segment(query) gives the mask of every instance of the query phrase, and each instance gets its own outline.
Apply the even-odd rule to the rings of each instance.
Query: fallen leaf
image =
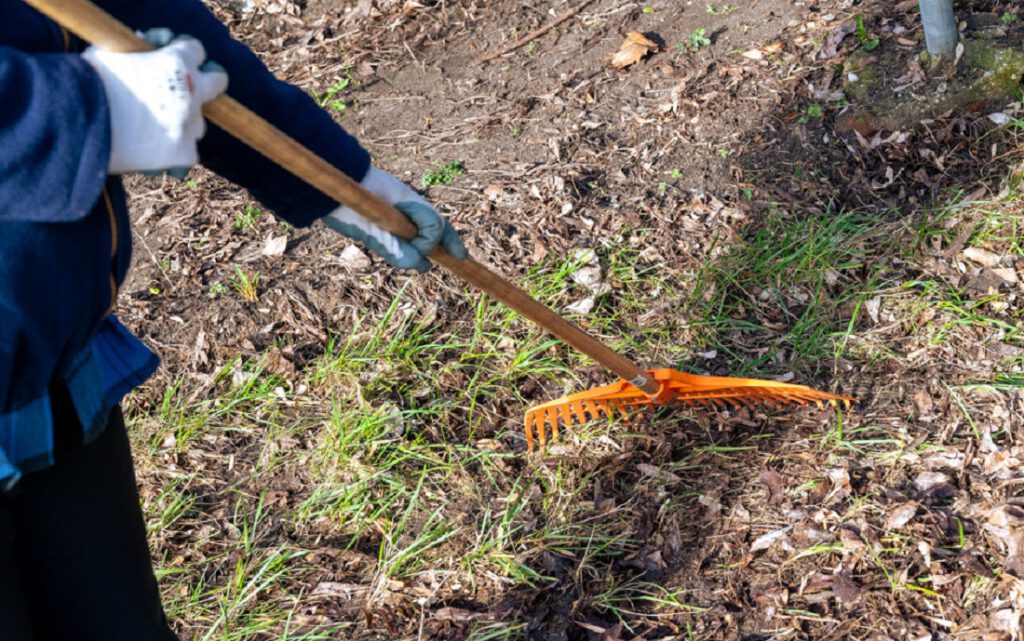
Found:
[[[492,202],[496,202],[500,199],[505,196],[505,189],[500,185],[496,184],[491,184],[484,188],[483,194]]]
[[[265,241],[263,249],[261,251],[262,255],[267,256],[280,256],[284,254],[286,250],[288,241],[288,237],[285,235],[277,237],[268,236]]]
[[[767,493],[767,503],[772,504],[777,503],[782,500],[783,496],[785,481],[784,477],[778,472],[771,468],[766,468],[759,473],[759,479],[765,486]]]
[[[644,475],[658,480],[663,482],[674,483],[679,482],[681,479],[677,475],[649,464],[643,463],[637,464],[637,469]]]
[[[752,553],[768,549],[784,537],[794,526],[789,526],[768,533],[756,539],[751,545],[750,552]]]
[[[606,293],[609,289],[605,282],[599,259],[594,249],[582,249],[576,252],[573,260],[579,267],[570,275],[573,281],[587,288],[596,296]]]
[[[848,470],[844,468],[832,468],[827,471],[827,474],[832,486],[823,500],[825,504],[831,505],[845,499],[852,491],[851,479]]]
[[[1000,256],[990,251],[981,248],[971,247],[964,250],[963,254],[965,258],[982,266],[991,268],[996,267],[1000,264],[1001,260]]]
[[[629,32],[619,51],[612,55],[610,62],[611,66],[617,69],[623,69],[637,63],[653,52],[659,50],[659,45],[646,37],[643,34],[635,32]]]
[[[919,418],[928,415],[931,411],[934,405],[931,395],[925,390],[921,390],[913,395],[913,402]]]
[[[566,311],[576,314],[583,315],[589,314],[594,309],[596,302],[593,297],[588,297],[567,306]]]
[[[800,596],[814,594],[826,591],[833,587],[835,580],[835,576],[817,572],[815,572],[802,580],[799,592]]]
[[[854,33],[856,29],[856,25],[854,21],[850,20],[839,25],[828,37],[819,54],[819,59],[829,59],[835,57],[838,53],[838,49],[842,41],[848,36]]]
[[[837,599],[842,603],[849,605],[853,605],[860,601],[862,597],[862,592],[860,588],[852,578],[847,570],[836,574],[833,583],[833,591]]]
[[[881,302],[881,298],[877,296],[865,302],[866,309],[870,318],[874,324],[879,324],[879,319],[880,308]]]
[[[1018,634],[1024,624],[1024,611],[1016,611],[1011,608],[1006,608],[993,612],[990,616],[990,624],[993,629],[1013,635]],[[1003,639],[1008,637],[999,637]]]
[[[369,18],[374,11],[373,0],[359,0],[356,6],[350,10],[345,19],[345,23],[353,22]]]
[[[1020,281],[1019,276],[1014,268],[1000,268],[991,270],[993,274],[1002,280],[1007,284],[1012,285],[1018,284]]]
[[[371,267],[371,259],[360,249],[354,245],[348,245],[342,252],[340,256],[340,260],[343,265],[351,269],[365,269]]]
[[[436,611],[433,615],[434,620],[441,621],[450,621],[460,623],[470,622],[478,619],[487,617],[487,613],[480,613],[454,607],[445,607]]]
[[[998,527],[1024,527],[1024,507],[1013,505],[1005,505],[992,511],[987,518],[989,522]]]
[[[890,511],[885,524],[885,530],[895,530],[904,526],[912,520],[916,514],[917,508],[917,504],[913,502],[909,502],[894,508]]]
[[[312,596],[323,596],[351,600],[358,592],[368,590],[364,586],[360,586],[355,584],[335,582],[321,582],[316,586],[312,592]]]
[[[839,530],[839,538],[844,550],[847,551],[854,552],[866,549],[866,545],[859,533],[851,529],[844,527]]]
[[[947,497],[956,494],[956,487],[952,485],[952,480],[950,476],[942,472],[932,471],[923,471],[914,480],[915,487],[920,491],[927,494],[938,497]]]
[[[751,49],[742,53],[742,57],[752,60],[763,60],[764,56],[760,49]]]

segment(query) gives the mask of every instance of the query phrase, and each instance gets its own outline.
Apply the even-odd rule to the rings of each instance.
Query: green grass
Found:
[[[856,15],[855,34],[864,49],[869,52],[877,49],[880,44],[880,39],[871,37],[868,31],[865,23],[865,19],[863,14]]]
[[[686,50],[695,53],[702,49],[712,45],[711,39],[707,37],[707,30],[702,27],[695,29],[687,38],[686,42],[678,44],[677,48],[681,50]]]
[[[348,103],[340,97],[353,83],[351,77],[347,77],[339,80],[327,88],[322,94],[313,89],[311,92],[312,96],[320,107],[339,113],[344,113],[348,108]]]
[[[771,215],[757,228],[749,231],[741,244],[719,254],[718,258],[701,266],[689,304],[693,325],[708,346],[726,352],[735,360],[737,371],[754,373],[784,366],[805,371],[833,359],[857,322],[850,314],[885,283],[886,261],[881,258],[892,244],[883,218],[863,214],[827,211],[819,215]],[[736,340],[742,345],[759,344],[764,355],[752,361],[737,351]]]
[[[248,204],[244,209],[236,213],[233,225],[235,230],[243,230],[254,226],[265,213],[256,206],[252,204]]]
[[[259,300],[259,291],[260,273],[257,271],[251,271],[243,270],[240,266],[236,265],[232,267],[235,275],[228,279],[231,285],[242,299],[248,302],[255,302]]]
[[[422,188],[427,188],[433,186],[448,185],[454,182],[457,178],[465,173],[465,167],[463,162],[459,160],[455,160],[445,163],[436,163],[422,178],[420,182]]]
[[[1024,345],[1024,331],[1021,326],[1024,313],[1009,297],[1010,292],[1002,290],[992,293],[976,292],[969,287],[970,278],[954,284],[942,275],[926,275],[906,282],[903,287],[908,296],[908,306],[913,314],[922,319],[919,331],[935,345],[950,343],[957,345],[967,342],[977,343],[979,334],[1013,345]],[[1024,195],[1012,181],[1001,199],[977,202],[966,200],[963,191],[952,194],[947,205],[930,210],[913,229],[916,241],[915,251],[910,257],[916,260],[916,255],[930,251],[931,247],[960,242],[964,248],[981,247],[1011,258],[1024,256],[1024,230],[1021,225],[1019,209],[1024,203]]]
[[[262,362],[247,362],[240,358],[226,364],[215,378],[219,388],[218,394],[214,399],[195,400],[187,398],[181,380],[166,387],[158,403],[153,407],[152,418],[156,425],[150,440],[149,449],[154,453],[163,443],[171,444],[176,451],[183,452],[200,439],[260,430],[261,435],[273,434],[282,422],[280,389],[283,381],[266,373]]]
[[[707,14],[714,15],[727,15],[731,13],[737,9],[737,7],[727,4],[725,4],[718,8],[711,4],[706,4],[705,10]]]

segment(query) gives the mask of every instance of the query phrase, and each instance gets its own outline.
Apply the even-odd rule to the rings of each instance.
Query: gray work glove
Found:
[[[430,269],[431,264],[427,257],[439,244],[454,259],[462,260],[468,257],[468,253],[454,228],[437,210],[405,183],[384,171],[371,167],[361,183],[364,188],[405,214],[419,228],[419,234],[411,240],[407,241],[389,233],[346,206],[341,206],[322,219],[332,229],[351,239],[362,243],[392,266],[401,269],[414,269],[422,273]]]

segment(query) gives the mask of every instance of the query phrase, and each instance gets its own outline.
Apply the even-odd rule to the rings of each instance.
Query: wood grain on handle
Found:
[[[407,239],[414,237],[418,230],[401,212],[374,196],[345,174],[229,96],[224,95],[206,104],[204,114],[209,120],[330,197],[358,212],[385,230]],[[495,298],[609,369],[627,381],[636,382],[648,394],[657,394],[660,385],[634,363],[609,348],[483,265],[472,259],[456,261],[439,247],[429,258]],[[122,52],[149,51],[152,46],[115,18],[87,0],[24,0],[30,5],[89,42],[110,50]]]

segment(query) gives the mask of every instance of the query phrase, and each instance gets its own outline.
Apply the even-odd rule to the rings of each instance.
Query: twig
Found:
[[[484,63],[505,55],[526,44],[542,36],[554,28],[573,17],[595,0],[583,0],[578,6],[562,15],[547,25],[530,33],[524,37],[498,50],[483,56],[478,59],[479,63]]]

